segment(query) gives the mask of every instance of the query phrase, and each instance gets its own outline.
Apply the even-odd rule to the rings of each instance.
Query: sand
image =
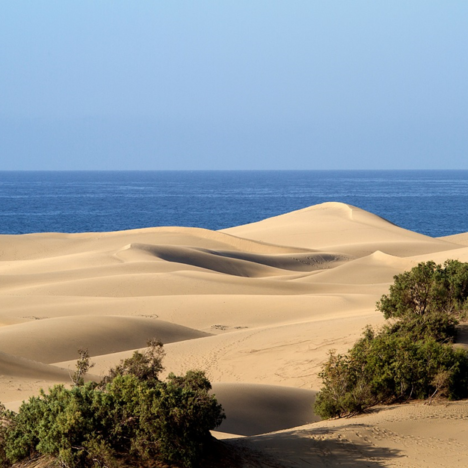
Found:
[[[358,418],[320,422],[310,409],[320,385],[318,374],[330,348],[343,352],[350,348],[365,326],[383,324],[382,314],[375,311],[375,302],[386,292],[395,275],[427,259],[442,262],[450,258],[468,261],[468,233],[435,239],[403,229],[377,216],[348,204],[326,203],[247,225],[216,232],[197,228],[168,227],[106,233],[63,234],[51,233],[0,237],[0,400],[14,410],[23,400],[56,383],[69,383],[79,348],[88,347],[95,364],[92,377],[97,378],[154,336],[166,344],[165,372],[181,373],[193,368],[205,370],[213,385],[213,390],[226,410],[227,418],[214,434],[239,450],[256,450],[256,466],[308,467],[334,466],[405,467],[468,466],[468,402],[426,405],[414,404],[379,409]],[[462,334],[462,346],[468,346],[468,330]]]

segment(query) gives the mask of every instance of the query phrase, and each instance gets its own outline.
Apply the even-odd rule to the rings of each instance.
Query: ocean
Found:
[[[193,226],[216,230],[248,223],[328,201],[344,202],[374,213],[402,227],[435,237],[468,231],[468,171],[150,171],[146,172],[128,171],[122,172],[0,172],[0,234],[19,234],[39,232],[77,232],[112,231],[157,226]]]

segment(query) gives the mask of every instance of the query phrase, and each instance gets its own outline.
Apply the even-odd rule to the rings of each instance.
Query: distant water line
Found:
[[[70,232],[110,231],[158,226],[194,226],[215,230],[253,222],[327,201],[337,201],[354,205],[383,217],[404,228],[435,237],[468,231],[468,171],[146,171],[119,172],[0,172],[0,232],[6,234],[19,234],[39,232]]]

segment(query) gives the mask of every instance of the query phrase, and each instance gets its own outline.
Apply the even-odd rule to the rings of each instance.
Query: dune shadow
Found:
[[[243,467],[274,468],[296,468],[312,466],[316,468],[334,467],[351,468],[359,468],[363,467],[376,468],[387,466],[389,460],[403,457],[400,450],[387,447],[375,446],[371,440],[364,438],[358,441],[349,440],[343,437],[346,430],[354,431],[367,426],[359,424],[352,424],[336,428],[300,429],[294,432],[287,432],[223,441],[225,444],[233,446],[236,453],[245,460]]]
[[[296,427],[318,421],[322,419],[314,414],[313,409],[316,393],[315,391],[270,385],[230,383],[218,383],[213,385],[213,391],[225,410],[227,418],[223,422],[218,430],[224,432],[247,436],[251,436]]]

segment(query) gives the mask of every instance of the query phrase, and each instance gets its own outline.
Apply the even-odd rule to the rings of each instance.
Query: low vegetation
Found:
[[[72,378],[74,385],[70,390],[59,384],[22,404],[17,414],[0,407],[0,466],[8,467],[17,462],[40,456],[49,456],[53,464],[64,467],[86,467],[157,466],[163,462],[176,466],[196,467],[211,437],[209,431],[219,425],[225,416],[221,406],[209,392],[212,387],[202,371],[189,371],[183,377],[170,374],[165,382],[158,379],[162,369],[163,348],[160,342],[152,339],[146,352],[137,352],[110,371],[108,376],[100,383],[84,382],[84,376],[90,367],[88,352],[81,350],[76,372]]]
[[[323,418],[342,417],[359,413],[376,404],[387,404],[412,399],[432,399],[436,397],[444,397],[455,400],[468,397],[468,351],[453,348],[458,322],[466,317],[468,306],[468,264],[449,259],[443,266],[431,262],[421,263],[410,271],[395,276],[388,295],[383,295],[376,308],[383,313],[388,322],[382,329],[375,331],[369,327],[345,356],[331,352],[319,375],[323,382],[323,387],[317,397],[314,410]]]

